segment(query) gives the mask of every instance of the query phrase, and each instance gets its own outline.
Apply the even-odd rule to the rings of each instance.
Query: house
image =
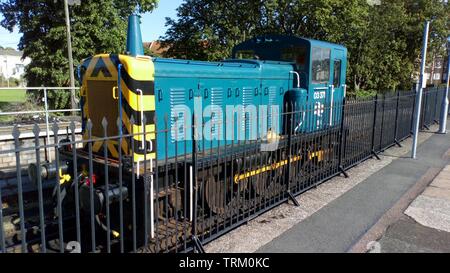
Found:
[[[427,85],[434,85],[436,86],[446,82],[447,72],[447,57],[442,57],[441,56],[434,58],[426,67],[425,74],[425,78],[427,81]]]
[[[148,49],[150,51],[150,55],[155,56],[161,56],[167,58],[184,58],[183,56],[187,55],[190,49],[187,47],[179,46],[175,48],[171,47],[171,45],[166,45],[164,48],[160,41],[153,41],[151,42],[144,42],[144,48]],[[208,41],[204,40],[204,41],[199,41],[198,46],[205,49],[205,50],[209,47]]]
[[[144,48],[146,48],[150,51],[152,55],[161,56],[168,51],[169,48],[164,48],[159,41],[153,41],[151,42],[144,42]]]
[[[15,50],[11,48],[0,48],[0,76],[4,79],[11,79],[11,78],[19,80],[21,79],[25,71],[25,67],[31,62],[30,58],[23,59],[23,52]]]

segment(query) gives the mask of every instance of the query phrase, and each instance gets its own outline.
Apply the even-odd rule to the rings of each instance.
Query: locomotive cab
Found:
[[[340,118],[340,113],[336,109],[335,104],[342,104],[345,96],[346,85],[347,49],[343,46],[326,42],[290,36],[276,35],[268,35],[255,38],[244,42],[236,46],[233,50],[232,55],[234,59],[252,59],[290,62],[294,68],[292,72],[293,78],[292,88],[285,95],[284,102],[288,105],[296,105],[305,107],[309,110],[316,112],[314,120],[308,127],[303,129],[310,131],[336,125]],[[284,109],[288,111],[292,109]]]

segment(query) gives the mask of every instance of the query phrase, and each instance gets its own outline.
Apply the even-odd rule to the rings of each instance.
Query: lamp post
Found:
[[[71,97],[71,107],[72,109],[76,109],[75,93],[75,82],[74,73],[73,60],[72,51],[71,34],[70,21],[68,4],[68,0],[64,0],[65,19],[66,23],[67,41],[68,52],[69,68],[70,77]]]
[[[449,102],[448,98],[449,94],[449,89],[450,69],[450,37],[448,37],[447,42],[447,52],[448,56],[447,67],[447,74],[446,87],[442,102],[441,110],[440,123],[439,133],[444,134],[446,133],[447,120],[448,116],[448,112]]]
[[[418,91],[416,95],[416,101],[414,117],[413,138],[412,154],[411,157],[416,160],[417,150],[417,146],[419,130],[422,104],[423,91],[423,87],[426,80],[424,76],[425,72],[428,41],[429,33],[430,21],[426,21],[424,31],[423,38],[422,59],[419,86]]]

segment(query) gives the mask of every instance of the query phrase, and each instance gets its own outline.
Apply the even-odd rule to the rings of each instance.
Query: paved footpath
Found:
[[[309,217],[296,225],[259,249],[258,252],[358,252],[365,251],[366,243],[376,239],[375,234],[382,235],[387,226],[395,223],[409,204],[436,176],[442,169],[450,163],[450,133],[445,135],[435,134],[418,147],[418,160],[408,158],[409,154],[394,161]],[[396,207],[400,213],[394,217]],[[391,217],[397,220],[390,222]],[[384,224],[385,228],[380,228]]]
[[[433,181],[425,190],[424,192],[415,199],[397,221],[389,226],[386,232],[378,242],[378,250],[374,249],[371,251],[377,251],[387,253],[409,253],[414,252],[425,253],[429,252],[433,253],[438,252],[450,253],[450,163]]]

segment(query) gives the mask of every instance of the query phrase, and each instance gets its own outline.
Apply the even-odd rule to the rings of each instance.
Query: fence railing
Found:
[[[75,109],[69,109],[62,107],[57,107],[53,109],[50,106],[49,97],[53,97],[56,93],[68,93],[69,98],[73,89],[76,93],[80,92],[78,87],[10,87],[2,87],[0,90],[0,102],[4,105],[1,105],[0,118],[13,118],[11,121],[7,120],[6,121],[0,120],[0,128],[12,122],[18,123],[17,121],[17,117],[22,117],[26,120],[27,118],[31,123],[37,116],[44,118],[43,122],[48,136],[50,132],[51,117],[63,114],[64,115],[71,113],[72,115],[79,116],[81,110],[79,108]],[[31,110],[23,110],[27,108],[26,103],[32,103]]]
[[[70,99],[71,93],[74,90],[77,96],[80,88],[62,87],[4,87],[0,89],[0,143],[3,149],[12,145],[14,139],[11,133],[11,129],[14,124],[19,124],[21,129],[21,141],[33,141],[35,136],[33,132],[34,124],[39,124],[42,129],[40,133],[41,138],[48,143],[50,143],[53,132],[51,128],[52,123],[56,120],[60,122],[61,129],[58,134],[64,134],[70,121],[74,120],[77,121],[77,133],[81,133],[81,120],[80,116],[81,110],[55,105],[63,105],[61,98],[65,97]],[[12,165],[11,156],[0,162],[0,170],[8,167]],[[46,159],[52,158],[46,150]],[[30,156],[23,156],[24,159]]]
[[[264,137],[253,139],[241,136],[235,139],[214,138],[225,119],[211,119],[212,125],[205,122],[185,124],[182,130],[171,128],[171,118],[167,116],[155,118],[155,125],[162,118],[164,126],[148,133],[143,126],[138,133],[132,128],[140,128],[131,117],[130,124],[131,132],[114,136],[108,135],[108,127],[114,125],[105,118],[100,126],[104,134],[93,137],[92,124],[87,121],[85,139],[77,139],[74,121],[70,125],[64,138],[55,133],[51,142],[41,143],[39,136],[41,130],[39,126],[34,127],[35,140],[33,144],[23,146],[20,141],[21,130],[16,125],[12,132],[15,142],[15,147],[0,154],[15,153],[17,174],[14,180],[0,186],[0,252],[171,252],[202,251],[202,245],[286,201],[299,194],[339,174],[347,175],[346,170],[371,157],[378,157],[379,153],[409,137],[411,133],[415,101],[415,92],[399,92],[364,100],[349,100],[343,103],[335,102],[320,110],[314,105],[286,105],[287,111],[278,114],[283,134],[268,134]],[[421,127],[425,129],[438,121],[443,90],[434,89],[425,91]],[[36,161],[29,169],[29,176],[23,175],[22,169],[27,167],[21,161],[21,153],[34,151]],[[41,150],[52,150],[55,162],[47,162],[42,157]],[[195,133],[199,130],[210,137],[198,139]],[[50,127],[54,133],[60,130],[56,122]],[[168,154],[169,149],[175,156],[158,156]],[[248,126],[246,120],[237,126]],[[122,122],[118,120],[117,126],[121,129]],[[223,135],[227,134],[225,125]]]

